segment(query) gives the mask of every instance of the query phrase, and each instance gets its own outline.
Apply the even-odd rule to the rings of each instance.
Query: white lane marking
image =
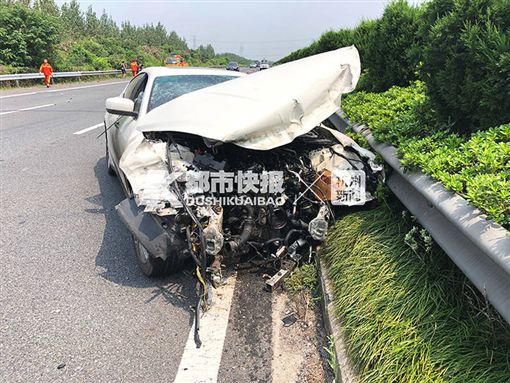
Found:
[[[66,88],[59,89],[45,90],[33,92],[17,94],[2,96],[1,95],[0,99],[3,99],[15,97],[44,93],[51,93],[62,92],[72,90],[86,89],[87,88],[98,87],[119,84],[124,84],[128,82],[129,81],[122,81],[118,82],[113,82],[101,84],[85,85],[85,86]]]
[[[235,274],[228,278],[226,284],[215,290],[215,294],[213,298],[214,303],[210,310],[204,313],[200,320],[200,337],[203,345],[199,348],[196,347],[194,339],[194,325],[191,329],[184,350],[174,383],[216,383],[218,375],[228,323],[229,316],[235,284]]]
[[[3,96],[0,97],[0,99],[15,97],[31,95],[38,93],[40,92],[33,92],[23,93],[11,95]]]
[[[95,125],[81,130],[73,133],[74,135],[78,135],[91,131],[100,127],[104,126],[104,123],[100,123]]]
[[[48,104],[31,107],[23,108],[15,110],[3,112],[0,113],[0,115],[5,115],[19,112],[26,111],[43,108],[56,105],[53,102],[52,104]]]
[[[84,89],[89,88],[105,86],[119,84],[124,84],[130,82],[128,81],[123,81],[119,82],[113,82],[101,84],[86,85],[86,86],[75,87],[59,89],[54,89],[43,92],[40,93],[52,93],[65,91],[72,90]]]

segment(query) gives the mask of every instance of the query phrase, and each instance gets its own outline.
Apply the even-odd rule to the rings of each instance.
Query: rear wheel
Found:
[[[152,256],[141,243],[141,242],[133,238],[135,252],[139,266],[143,273],[147,276],[152,277],[168,275],[182,270],[184,263],[184,259],[178,254],[172,254],[168,256],[166,260]]]

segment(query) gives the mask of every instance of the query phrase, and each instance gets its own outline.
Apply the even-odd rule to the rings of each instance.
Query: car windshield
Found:
[[[152,89],[147,108],[147,112],[184,94],[223,82],[236,78],[236,76],[214,75],[177,75],[173,76],[161,76],[156,78],[153,83]]]
[[[235,62],[231,62],[230,61],[229,66],[236,66],[239,65]]]

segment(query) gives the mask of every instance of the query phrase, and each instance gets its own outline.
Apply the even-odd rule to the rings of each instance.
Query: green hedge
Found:
[[[422,78],[426,82],[431,100],[443,120],[452,119],[455,125],[456,130],[462,133],[490,127],[510,122],[510,2],[506,0],[458,0],[441,10],[445,14],[438,18],[429,30],[423,56]],[[435,0],[427,11],[432,14],[427,18],[433,18],[433,13],[438,10],[433,6],[444,1]]]
[[[359,84],[359,88],[374,91],[386,90],[393,85],[404,85],[417,77],[416,72],[418,65],[419,57],[417,53],[419,21],[422,13],[420,8],[409,6],[406,1],[400,0],[392,3],[386,8],[382,17],[378,20],[364,21],[353,29],[341,29],[337,31],[329,31],[323,34],[318,40],[307,47],[292,53],[278,62],[282,63],[346,46],[354,45],[359,49],[362,65],[364,70],[363,81]]]
[[[389,4],[380,19],[362,23],[356,28],[350,30],[328,31],[308,47],[292,53],[279,61],[285,62],[353,44],[359,48],[363,73],[357,89],[377,92],[384,91],[395,85],[404,86],[418,78],[426,83],[430,102],[429,107],[437,113],[436,118],[462,135],[510,122],[510,0],[432,0],[419,7],[412,7],[400,0]]]
[[[369,34],[367,45],[363,59],[363,63],[367,73],[363,83],[363,89],[377,92],[386,90],[394,85],[405,86],[412,80],[416,79],[419,59],[419,43],[418,32],[422,10],[418,8],[409,6],[405,1],[398,1],[387,6],[381,19],[375,23]]]
[[[394,87],[383,93],[372,93],[360,92],[349,95],[343,100],[342,107],[346,115],[351,121],[366,124],[372,131],[377,140],[396,146],[403,166],[410,169],[419,169],[440,181],[449,189],[456,192],[487,214],[490,218],[506,227],[510,227],[510,123],[475,133],[469,136],[463,136],[453,133],[448,133],[447,127],[430,124],[430,101],[425,91],[426,87],[422,82],[416,82],[413,86],[405,88]]]

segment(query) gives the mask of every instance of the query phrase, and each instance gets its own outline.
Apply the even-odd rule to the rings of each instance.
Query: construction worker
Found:
[[[47,59],[43,59],[43,63],[40,67],[39,72],[43,74],[45,78],[44,82],[47,88],[51,87],[50,86],[51,79],[53,72],[52,66],[49,64]]]
[[[138,64],[136,60],[132,60],[131,64],[130,65],[131,70],[133,75],[133,77],[135,77],[138,71]]]

